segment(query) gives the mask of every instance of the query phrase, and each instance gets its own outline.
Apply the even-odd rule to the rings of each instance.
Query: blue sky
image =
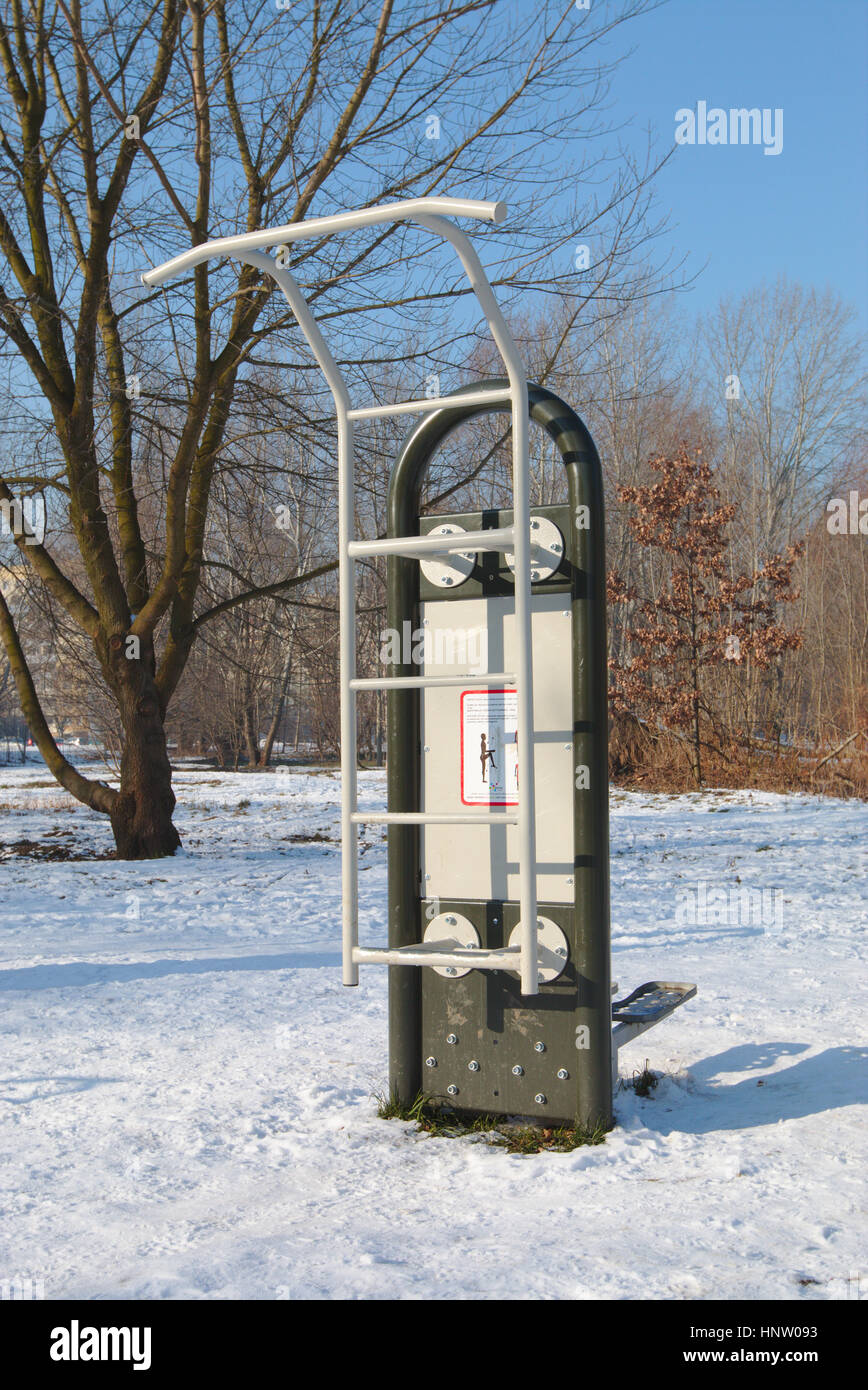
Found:
[[[723,295],[736,294],[782,273],[805,284],[828,285],[857,308],[863,329],[868,328],[868,0],[671,0],[617,32],[620,44],[629,30],[634,49],[613,80],[611,117],[635,130],[651,125],[662,149],[674,143],[675,111],[703,100],[711,107],[783,108],[783,149],[779,155],[765,155],[761,146],[681,146],[658,180],[659,207],[672,215],[668,243],[676,253],[690,252],[690,267],[709,264],[683,306],[705,312]]]

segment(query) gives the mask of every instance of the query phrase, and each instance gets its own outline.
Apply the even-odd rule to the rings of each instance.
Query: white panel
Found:
[[[512,702],[502,694],[492,698],[490,727],[485,730],[483,684],[472,677],[487,671],[516,671],[514,601],[510,598],[430,601],[421,605],[426,675],[469,674],[465,687],[425,689],[422,696],[422,732],[423,754],[422,809],[428,811],[486,810],[480,799],[482,753],[494,752],[503,781],[495,780],[491,806],[509,805],[515,794],[515,759],[518,763],[519,797],[521,754],[510,737]],[[540,903],[572,902],[574,862],[571,619],[568,593],[534,595],[532,616],[537,810],[537,893]],[[424,898],[518,901],[517,827],[447,826],[426,826],[421,833]],[[462,722],[466,737],[475,740],[486,732],[486,748],[462,758]],[[462,694],[465,698],[465,717],[462,721]],[[491,772],[487,758],[486,781]]]

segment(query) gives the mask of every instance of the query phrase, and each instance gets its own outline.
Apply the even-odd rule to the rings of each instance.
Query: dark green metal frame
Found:
[[[389,966],[390,1086],[400,1100],[411,1104],[418,1094],[443,1095],[448,1077],[462,1077],[454,1103],[459,1110],[530,1114],[543,1121],[612,1125],[612,1052],[610,971],[607,664],[605,585],[605,527],[601,465],[592,438],[577,413],[546,388],[529,385],[530,420],[543,427],[558,447],[566,470],[569,493],[569,520],[563,569],[549,581],[571,593],[572,621],[574,767],[588,766],[590,787],[575,791],[574,904],[540,905],[540,913],[558,921],[568,936],[571,959],[563,975],[533,998],[522,998],[516,977],[505,972],[480,972],[448,981],[427,967]],[[459,390],[452,404],[429,414],[409,435],[392,472],[388,502],[388,535],[418,534],[422,475],[441,443],[458,426],[480,415],[508,411],[508,404],[462,405]],[[421,941],[425,924],[418,826],[394,825],[389,828],[389,946],[398,947]],[[419,690],[388,692],[388,804],[391,811],[419,810],[421,758]],[[405,619],[417,625],[421,568],[415,560],[388,558],[388,623],[399,632]],[[480,931],[483,946],[500,944],[518,915],[515,904],[449,902],[440,906],[467,914]],[[483,557],[475,592],[497,593],[499,557]],[[444,1046],[441,1035],[448,1019],[457,1043]],[[486,513],[482,525],[504,524],[506,514]],[[389,675],[414,675],[411,666],[395,665]],[[588,508],[588,527],[576,525],[580,508]],[[467,1070],[471,1059],[483,1062],[478,1072]],[[425,1067],[426,1056],[434,1057],[437,1066]],[[588,1036],[588,1047],[575,1045]]]

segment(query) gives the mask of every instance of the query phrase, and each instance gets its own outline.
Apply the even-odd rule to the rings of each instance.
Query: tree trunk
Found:
[[[147,711],[143,711],[130,728],[126,728],[121,763],[120,794],[110,816],[118,858],[130,860],[158,858],[173,855],[182,841],[171,819],[176,802],[171,783],[171,770],[162,720],[157,716],[156,723]]]
[[[168,755],[163,713],[154,680],[152,653],[148,652],[139,659],[125,657],[123,639],[114,637],[109,641],[111,682],[119,705],[123,732],[120,791],[110,813],[118,858],[130,860],[158,858],[173,855],[182,842],[171,818],[176,803],[172,787],[172,770]]]
[[[260,753],[257,765],[258,769],[265,770],[269,768],[275,740],[284,711],[285,705],[285,691],[280,696],[276,707]]]
[[[692,753],[693,773],[697,787],[702,787],[701,740],[699,706],[697,701],[694,706],[692,738]]]
[[[285,709],[287,692],[291,673],[293,645],[290,641],[281,675],[277,703],[273,715],[257,765],[261,769],[267,769],[270,763],[274,744]]]
[[[257,711],[250,702],[245,707],[243,715],[243,733],[248,767],[252,769],[257,765],[259,757],[258,723],[256,717]]]
[[[702,787],[699,685],[699,647],[697,637],[698,619],[696,594],[692,572],[689,583],[690,605],[691,640],[690,657],[693,698],[692,740],[693,746],[693,774],[697,787]]]

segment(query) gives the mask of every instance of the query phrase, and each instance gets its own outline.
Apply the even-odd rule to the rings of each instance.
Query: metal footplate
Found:
[[[677,1008],[696,995],[698,986],[691,983],[652,981],[641,985],[625,998],[612,1003],[613,1076],[617,1077],[617,1053],[618,1049],[670,1015]]]

